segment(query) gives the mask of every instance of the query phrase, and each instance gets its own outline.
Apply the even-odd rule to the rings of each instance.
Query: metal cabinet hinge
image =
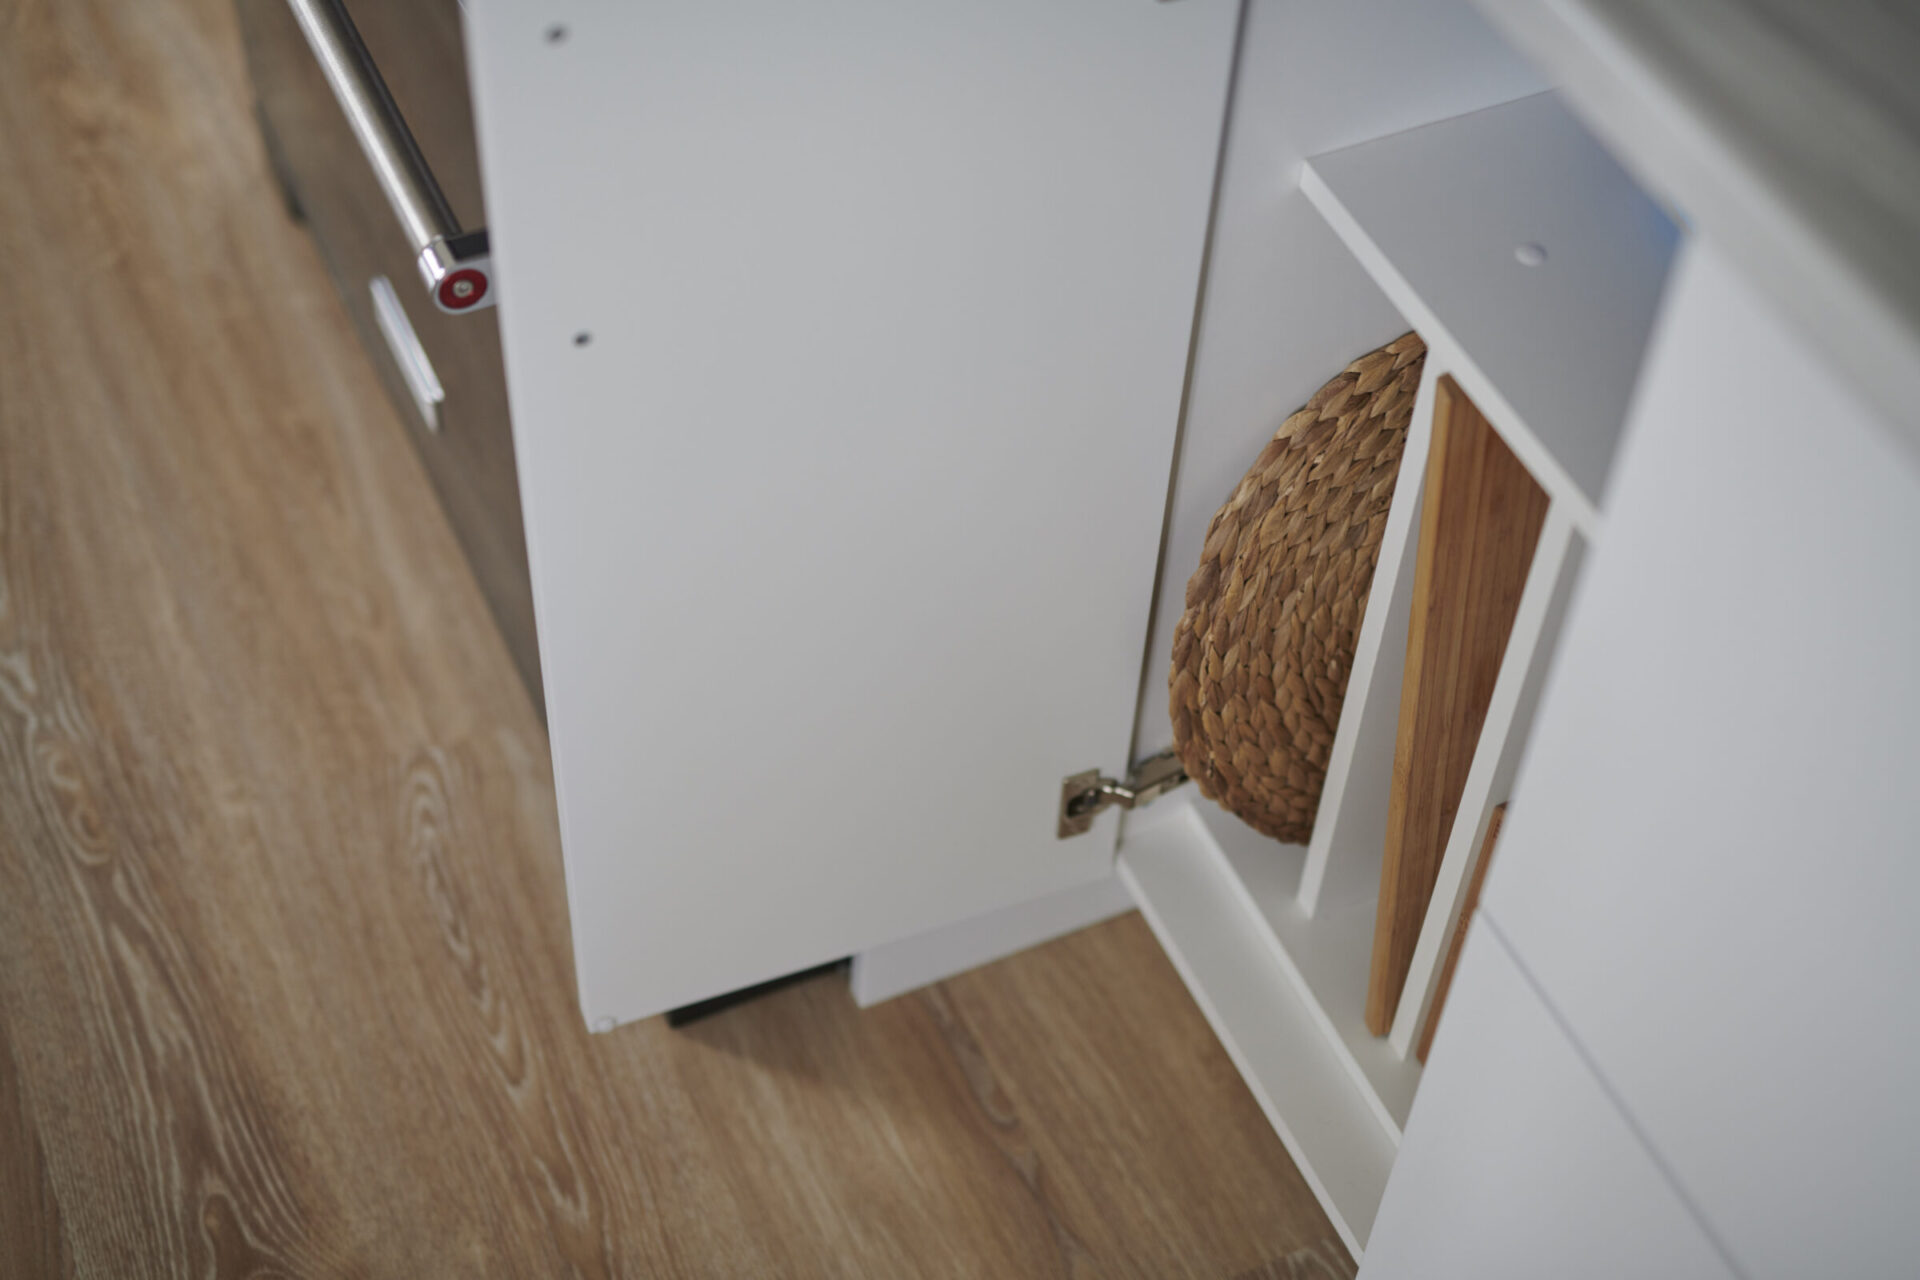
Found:
[[[1063,778],[1057,833],[1062,839],[1080,835],[1091,829],[1096,817],[1111,806],[1134,810],[1188,781],[1188,776],[1177,755],[1169,750],[1142,761],[1124,780],[1103,776],[1097,768]]]

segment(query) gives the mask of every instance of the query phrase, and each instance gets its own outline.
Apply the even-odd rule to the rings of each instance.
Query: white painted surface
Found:
[[[536,12],[504,0],[477,0],[468,12],[473,71],[583,1009],[590,1023],[642,1016],[1108,874],[1113,824],[1064,844],[1052,832],[1063,775],[1125,765],[1238,10],[1233,0],[1050,3],[629,5],[583,0]]]
[[[1250,910],[1188,796],[1178,793],[1146,810],[1129,824],[1118,860],[1119,872],[1208,1020],[1347,1245],[1357,1258],[1365,1246],[1393,1160],[1395,1145],[1298,988],[1275,955],[1266,928]]]
[[[426,427],[436,433],[440,428],[439,407],[445,400],[444,388],[387,276],[376,274],[369,280],[369,291],[376,325]]]
[[[849,982],[856,1004],[868,1007],[1134,909],[1132,894],[1115,874],[1086,885],[1074,887],[859,952],[853,957]]]
[[[1371,913],[1378,896],[1408,639],[1420,517],[1432,432],[1437,362],[1430,356],[1424,367],[1365,612],[1355,643],[1355,652],[1298,893],[1300,905],[1309,916],[1364,908]]]
[[[1310,159],[1301,186],[1524,464],[1556,499],[1573,503],[1582,529],[1591,530],[1677,238],[1672,223],[1551,94],[1541,94]],[[1539,265],[1525,266],[1518,251],[1534,246],[1545,252]]]
[[[1386,1039],[1372,1035],[1365,1025],[1364,1012],[1372,946],[1375,906],[1371,901],[1354,902],[1309,916],[1297,897],[1304,852],[1299,846],[1278,845],[1197,795],[1191,802],[1209,839],[1209,849],[1220,859],[1242,904],[1260,922],[1270,949],[1299,990],[1324,1039],[1353,1078],[1378,1123],[1391,1140],[1398,1143],[1421,1075],[1420,1064],[1395,1052]]]
[[[1464,893],[1480,858],[1494,809],[1511,797],[1516,771],[1529,738],[1541,691],[1553,660],[1585,547],[1564,504],[1552,505],[1539,537],[1467,777],[1390,1033],[1392,1050],[1403,1057],[1411,1055],[1428,1017],[1445,957],[1461,924]]]
[[[1920,257],[1920,88],[1920,27],[1911,4],[1822,0],[1477,0],[1523,51],[1536,60],[1626,164],[1691,219],[1783,313],[1789,324],[1877,409],[1876,418],[1920,462]]]
[[[1612,488],[1605,538],[1590,560],[1483,904],[1645,1133],[1753,1280],[1820,1275],[1905,1276],[1920,1256],[1920,1218],[1907,1209],[1920,1177],[1920,1006],[1912,994],[1920,957],[1920,479],[1908,456],[1710,245],[1686,253]],[[1455,1029],[1450,1008],[1433,1059],[1441,1064]]]
[[[1173,631],[1184,608],[1185,585],[1197,566],[1208,523],[1283,420],[1350,361],[1413,327],[1371,283],[1298,190],[1303,158],[1539,91],[1546,83],[1462,0],[1346,0],[1306,3],[1289,0],[1249,0],[1178,469],[1171,499],[1165,557],[1141,699],[1138,755],[1150,755],[1172,744],[1166,689]]]
[[[1737,1280],[1552,1018],[1492,930],[1476,929],[1468,938],[1427,1075],[1371,1238],[1360,1280],[1617,1280],[1624,1276],[1663,1280]],[[1860,1274],[1827,1267],[1805,1275]]]

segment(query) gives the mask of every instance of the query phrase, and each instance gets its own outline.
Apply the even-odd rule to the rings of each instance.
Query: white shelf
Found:
[[[1431,356],[1424,368],[1390,506],[1328,765],[1298,896],[1301,909],[1317,918],[1360,907],[1372,912],[1377,900],[1410,620],[1417,536],[1430,443],[1437,363]]]
[[[1600,499],[1677,240],[1676,227],[1551,93],[1543,93],[1313,157],[1302,170],[1300,187],[1528,468],[1590,536],[1595,530]],[[1527,245],[1545,252],[1536,266],[1520,260]]]
[[[1418,1066],[1392,1057],[1387,1042],[1368,1036],[1356,1046],[1346,1032],[1361,1021],[1372,919],[1308,920],[1293,903],[1304,850],[1260,838],[1200,799],[1181,793],[1129,818],[1118,858],[1118,871],[1224,1046],[1356,1259],[1363,1251],[1398,1148],[1399,1126],[1418,1080]],[[1370,1082],[1382,1070],[1391,1103]]]
[[[1202,797],[1189,800],[1209,839],[1210,848],[1222,861],[1246,907],[1260,921],[1270,947],[1302,994],[1337,1056],[1359,1087],[1383,1130],[1398,1143],[1422,1072],[1417,1061],[1397,1053],[1386,1038],[1374,1036],[1365,1026],[1364,1011],[1371,962],[1376,906],[1372,900],[1350,903],[1310,916],[1301,906],[1298,893],[1304,850],[1264,837]]]

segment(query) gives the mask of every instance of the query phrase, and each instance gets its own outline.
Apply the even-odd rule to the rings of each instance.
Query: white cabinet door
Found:
[[[642,1016],[1108,873],[1112,825],[1070,843],[1053,836],[1062,776],[1125,765],[1238,11],[1235,0],[988,0],[527,5],[473,0],[469,38],[583,1008],[592,1023]]]
[[[1658,1277],[1662,1280],[1735,1280],[1735,1274],[1555,1022],[1492,929],[1474,928],[1463,951],[1454,988],[1367,1250],[1360,1280],[1615,1280],[1620,1277]]]

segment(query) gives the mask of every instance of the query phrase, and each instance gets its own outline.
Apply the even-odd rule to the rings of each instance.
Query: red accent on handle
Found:
[[[455,311],[467,309],[477,305],[485,298],[489,288],[489,281],[485,273],[473,268],[464,268],[453,272],[440,282],[437,293],[439,301],[444,308]],[[471,286],[471,291],[461,297],[457,288],[463,283]]]

